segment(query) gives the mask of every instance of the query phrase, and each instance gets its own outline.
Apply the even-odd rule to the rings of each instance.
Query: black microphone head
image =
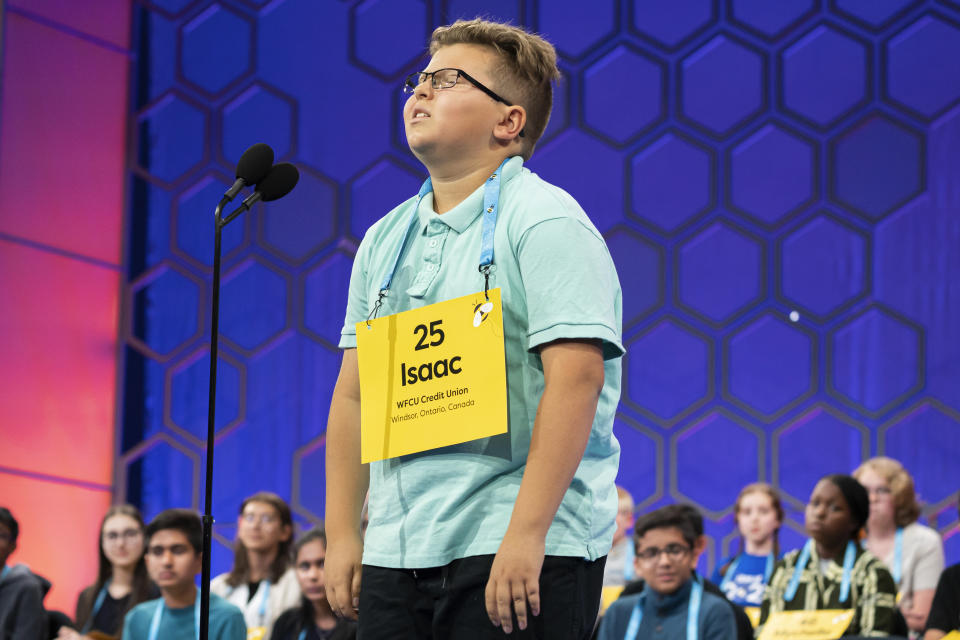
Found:
[[[236,178],[241,179],[248,185],[260,182],[268,173],[273,165],[274,159],[274,152],[269,145],[262,143],[258,143],[249,147],[242,155],[237,165],[236,174]]]
[[[256,192],[261,193],[263,201],[267,202],[279,199],[286,195],[294,188],[298,181],[299,177],[299,172],[293,164],[289,163],[281,163],[272,167],[268,174],[256,185]]]

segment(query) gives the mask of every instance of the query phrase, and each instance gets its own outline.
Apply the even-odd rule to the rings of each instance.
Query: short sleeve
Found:
[[[914,591],[929,589],[935,589],[944,567],[944,554],[941,540],[939,534],[928,528],[924,527],[918,530],[916,557],[912,587]]]
[[[531,350],[557,339],[594,339],[602,341],[605,359],[617,358],[624,353],[621,337],[621,292],[613,261],[602,238],[582,222],[572,217],[560,217],[540,222],[526,230],[518,245],[517,256],[526,299],[529,331],[527,348]]]
[[[359,246],[352,266],[348,291],[346,312],[339,345],[340,349],[356,348],[356,323],[365,320],[369,314],[368,307],[367,258],[369,252],[368,245],[369,231]]]

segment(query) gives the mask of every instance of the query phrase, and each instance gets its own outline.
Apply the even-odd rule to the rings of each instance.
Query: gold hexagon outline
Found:
[[[824,390],[830,398],[845,406],[873,419],[878,419],[895,407],[904,403],[925,388],[927,375],[926,332],[923,326],[884,304],[874,302],[848,317],[828,331],[824,339],[825,363]],[[848,396],[835,386],[833,369],[835,362],[834,340],[839,332],[851,326],[854,322],[872,311],[876,311],[912,331],[915,335],[917,361],[915,370],[916,378],[910,387],[873,411]]]
[[[198,360],[210,355],[210,348],[209,343],[205,343],[167,368],[164,373],[163,426],[176,433],[195,446],[202,449],[206,446],[206,438],[200,439],[175,422],[172,417],[172,387],[173,377]],[[241,361],[233,356],[228,351],[218,349],[218,359],[230,363],[238,372],[238,408],[236,416],[215,432],[214,437],[214,445],[220,441],[246,420],[246,367]]]
[[[315,514],[301,501],[301,467],[303,458],[318,449],[326,447],[326,431],[310,440],[305,444],[295,449],[292,460],[291,477],[291,506],[294,511],[316,526],[323,526],[323,517]]]
[[[688,502],[697,506],[699,510],[709,518],[716,521],[729,516],[733,510],[733,503],[721,511],[714,511],[706,508],[693,498],[682,492],[679,488],[679,477],[677,459],[677,442],[681,436],[714,414],[720,414],[748,432],[752,432],[757,438],[757,461],[758,481],[764,481],[766,476],[765,470],[766,434],[763,430],[749,423],[744,423],[743,419],[722,406],[714,406],[689,421],[690,422],[670,435],[670,494],[675,500]]]
[[[818,206],[809,217],[797,221],[792,225],[784,225],[782,232],[773,242],[774,248],[774,262],[775,272],[773,298],[788,307],[798,309],[805,315],[814,318],[817,322],[824,323],[838,318],[867,298],[873,288],[874,272],[873,268],[874,246],[873,236],[845,220],[839,215],[825,206]],[[785,242],[806,227],[819,220],[826,220],[832,222],[858,236],[864,240],[864,286],[861,291],[830,310],[825,314],[819,314],[789,297],[783,290],[783,264],[784,246]]]
[[[704,344],[706,355],[706,376],[707,388],[702,396],[688,405],[676,415],[665,419],[660,417],[648,410],[631,398],[629,391],[629,367],[623,367],[622,374],[622,379],[627,384],[622,383],[621,388],[627,389],[627,393],[622,395],[621,403],[638,412],[644,417],[664,429],[670,429],[674,426],[705,406],[716,394],[716,358],[714,340],[676,315],[668,313],[660,317],[635,335],[626,343],[627,357],[629,358],[630,345],[634,344],[667,322],[672,323],[680,327],[683,332],[694,337]]]
[[[119,504],[127,502],[128,467],[133,462],[142,457],[151,450],[164,443],[183,454],[191,461],[193,468],[193,484],[191,492],[192,497],[190,508],[194,510],[198,510],[200,483],[200,455],[189,449],[166,433],[161,432],[153,435],[138,444],[117,458],[116,471],[116,497]]]
[[[132,281],[125,283],[123,299],[123,314],[124,324],[122,329],[124,341],[141,354],[161,363],[166,363],[179,356],[195,341],[203,335],[205,322],[204,305],[206,289],[206,283],[200,278],[189,272],[185,267],[170,259],[163,259],[149,268],[148,270]],[[192,335],[181,342],[165,355],[155,351],[134,333],[133,326],[134,296],[141,290],[160,278],[167,269],[174,271],[191,281],[197,286],[197,316],[196,329]]]
[[[341,219],[339,214],[341,206],[340,184],[311,166],[299,162],[298,169],[302,174],[308,175],[330,188],[333,196],[333,206],[329,211],[332,222],[332,233],[313,246],[303,257],[298,258],[286,253],[279,246],[269,243],[265,229],[268,203],[259,202],[255,206],[255,230],[256,244],[270,255],[276,259],[296,267],[300,267],[319,254],[336,245],[340,237],[345,235]]]
[[[691,235],[679,242],[672,252],[671,263],[673,274],[670,291],[673,304],[679,309],[705,325],[717,330],[722,329],[738,317],[761,304],[769,297],[768,261],[770,257],[767,242],[760,236],[731,219],[720,217],[707,221]],[[702,233],[713,226],[723,227],[758,247],[759,251],[757,272],[759,277],[757,293],[718,320],[712,319],[699,310],[682,300],[680,291],[681,283],[681,255],[684,248],[700,238]]]
[[[886,451],[886,439],[888,431],[899,425],[906,416],[917,411],[925,406],[930,407],[940,412],[960,425],[960,413],[932,396],[922,396],[909,406],[898,412],[880,425],[877,429],[877,449],[878,455],[884,456],[888,455]],[[950,494],[942,500],[925,506],[921,511],[925,514],[935,513],[942,509],[944,505],[960,497],[960,490],[956,495]]]
[[[861,438],[860,455],[861,461],[869,457],[871,433],[869,429],[853,418],[840,412],[838,408],[824,401],[820,401],[811,405],[801,414],[797,416],[789,422],[776,428],[771,435],[771,484],[777,491],[782,501],[797,511],[804,511],[806,503],[800,501],[782,486],[781,481],[779,459],[780,439],[785,431],[791,428],[799,421],[819,410],[829,413],[833,417],[860,432]]]
[[[285,301],[284,320],[284,325],[249,349],[242,346],[237,343],[221,330],[219,336],[222,343],[247,358],[253,357],[276,341],[292,328],[293,324],[292,317],[294,313],[293,287],[294,275],[290,271],[272,263],[266,257],[255,253],[251,253],[241,261],[231,267],[223,279],[222,283],[221,294],[226,285],[243,270],[253,263],[258,264],[280,277],[284,284]]]
[[[818,334],[798,323],[789,323],[787,318],[780,312],[773,309],[769,309],[750,319],[748,324],[738,326],[721,339],[721,383],[720,394],[721,398],[749,414],[753,418],[767,423],[778,420],[817,394],[819,377],[819,351]],[[778,410],[769,414],[764,413],[738,397],[729,389],[730,377],[728,373],[730,361],[730,343],[738,336],[761,319],[768,316],[778,319],[789,328],[796,328],[811,339],[811,351],[809,383],[806,391],[784,405]]]
[[[203,180],[209,178],[231,184],[230,180],[217,168],[208,168],[196,178],[171,194],[170,226],[168,232],[168,240],[171,253],[191,267],[202,273],[209,275],[213,273],[213,266],[202,263],[196,258],[180,248],[176,238],[180,217],[180,201],[187,190],[193,187]],[[246,218],[243,222],[243,237],[239,245],[222,256],[222,261],[227,262],[240,256],[251,244],[251,234]],[[215,207],[211,207],[209,220],[210,224],[214,225],[213,214]],[[213,253],[214,246],[210,246],[211,256]],[[203,282],[205,289],[207,283]]]

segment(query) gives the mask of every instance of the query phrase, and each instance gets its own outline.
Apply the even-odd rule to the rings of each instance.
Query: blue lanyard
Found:
[[[734,578],[738,569],[742,553],[736,556],[725,573],[721,583],[720,588],[726,592],[726,588]],[[764,574],[764,584],[768,583],[775,563],[775,558],[772,552],[766,558]]]
[[[484,206],[479,271],[485,275],[485,294],[489,287],[489,276],[494,259],[494,234],[498,213],[498,206],[500,194],[501,174],[504,167],[511,158],[506,158],[498,168],[486,181],[484,188],[483,208]],[[417,224],[419,207],[425,195],[432,192],[432,181],[428,177],[421,187],[406,230],[398,245],[392,264],[381,283],[379,295],[368,319],[375,318],[384,298],[386,297],[399,264],[402,253],[411,231]]]
[[[157,640],[160,622],[163,612],[166,608],[165,602],[161,596],[151,621],[148,640]],[[195,628],[196,636],[199,640],[200,632],[200,592],[198,588],[194,608]]]
[[[903,532],[903,527],[898,527],[895,537],[893,566],[892,569],[892,576],[896,585],[899,587],[902,575]]]
[[[94,621],[105,599],[111,581],[107,580],[100,590],[94,604],[89,616],[81,631],[81,634],[85,634],[90,631]]]
[[[0,572],[0,581],[1,581],[6,578],[11,569],[9,566],[4,565],[3,569]]]
[[[634,546],[631,539],[631,543],[627,547],[627,551],[624,566],[624,577],[626,582],[632,581],[635,576],[634,562],[635,554]]]
[[[261,587],[263,594],[260,599],[259,616],[261,626],[265,626],[266,622],[266,612],[267,606],[271,585],[270,580],[265,580]]]
[[[787,589],[784,595],[784,601],[788,602],[792,600],[796,594],[803,569],[809,561],[814,543],[813,540],[808,540],[804,546],[799,557]],[[856,547],[852,541],[848,541],[843,559],[843,574],[839,602],[846,602],[849,596],[852,570],[856,555]]]
[[[300,632],[298,636],[298,640],[306,640],[307,632],[305,628],[300,631]]]
[[[691,591],[688,607],[686,639],[691,640],[698,640],[698,620],[704,586],[701,578],[695,574],[693,578],[694,582]],[[643,609],[646,595],[642,593],[632,612],[625,635],[623,640],[635,640],[638,634],[643,615]]]

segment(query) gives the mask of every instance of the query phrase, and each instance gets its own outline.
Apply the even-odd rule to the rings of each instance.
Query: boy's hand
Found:
[[[361,580],[362,543],[359,538],[349,537],[345,540],[329,541],[324,566],[327,599],[334,614],[340,617],[356,620],[359,603]]]
[[[540,612],[540,603],[539,580],[543,564],[545,551],[543,538],[536,535],[517,535],[508,530],[492,564],[490,576],[485,591],[486,609],[493,625],[502,627],[503,631],[508,634],[512,632],[512,612],[516,614],[519,629],[526,629],[529,615],[537,616]]]

